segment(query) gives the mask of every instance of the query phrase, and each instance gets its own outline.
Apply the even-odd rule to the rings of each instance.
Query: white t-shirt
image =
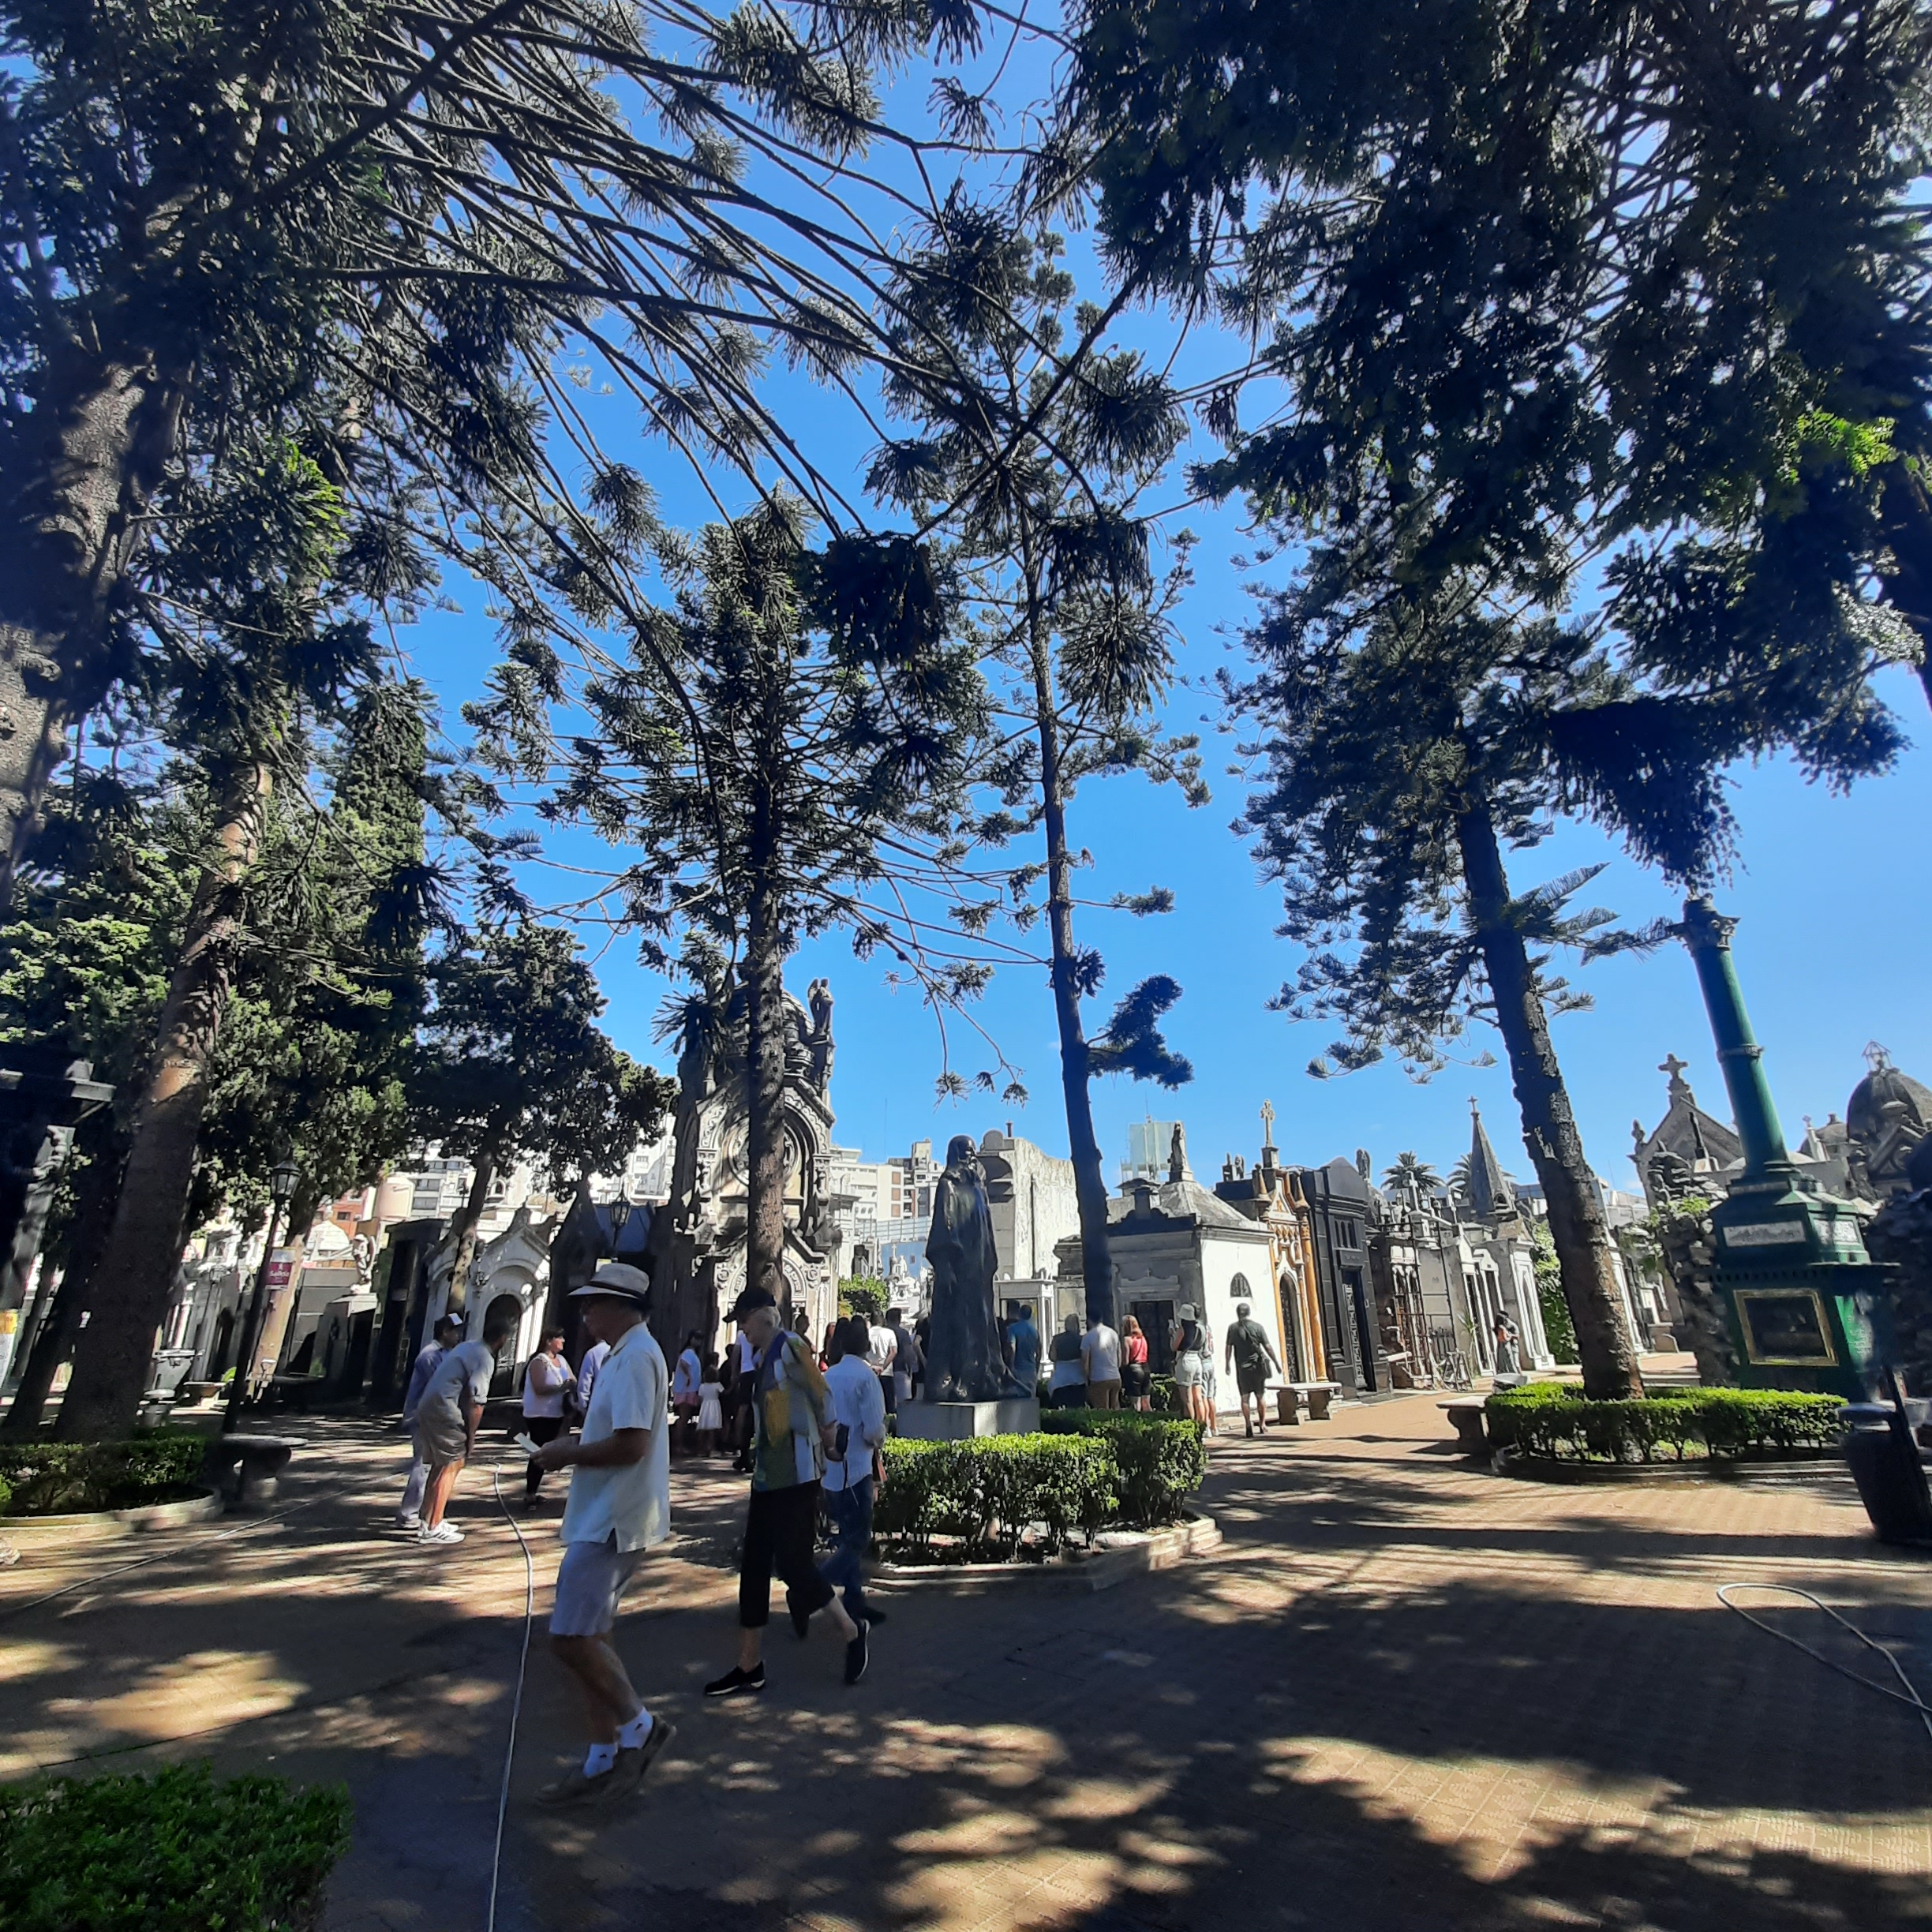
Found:
[[[876,1375],[890,1372],[897,1350],[897,1335],[893,1328],[882,1325],[869,1326],[867,1360]]]
[[[1081,1358],[1085,1371],[1085,1379],[1089,1383],[1120,1380],[1120,1338],[1115,1331],[1102,1323],[1090,1328],[1082,1340]]]
[[[696,1351],[688,1347],[680,1354],[673,1374],[672,1393],[674,1398],[698,1397],[702,1376],[702,1362]]]
[[[610,1351],[608,1344],[599,1341],[586,1350],[578,1368],[574,1405],[580,1415],[587,1413],[593,1397],[597,1374]]]
[[[419,1418],[424,1410],[442,1410],[459,1428],[463,1425],[462,1398],[466,1391],[476,1404],[485,1402],[496,1365],[495,1357],[481,1340],[467,1340],[447,1352],[437,1366],[424,1394],[418,1411]]]
[[[597,1375],[590,1409],[580,1435],[585,1445],[605,1440],[620,1430],[640,1428],[651,1432],[642,1458],[634,1463],[601,1466],[573,1466],[568,1500],[558,1534],[564,1541],[601,1543],[614,1536],[620,1552],[649,1548],[668,1537],[670,1517],[668,1434],[666,1426],[668,1380],[664,1356],[641,1320],[612,1344]]]
[[[823,1371],[832,1397],[835,1421],[848,1428],[847,1456],[843,1463],[828,1455],[822,1486],[829,1492],[837,1492],[872,1477],[874,1451],[886,1438],[886,1413],[883,1390],[879,1378],[864,1358],[847,1354]]]
[[[564,1413],[565,1395],[573,1379],[567,1363],[541,1350],[527,1365],[522,1410],[526,1417],[561,1417]]]

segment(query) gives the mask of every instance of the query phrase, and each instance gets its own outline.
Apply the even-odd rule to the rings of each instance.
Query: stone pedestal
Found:
[[[958,1440],[983,1436],[1037,1432],[1039,1426],[1040,1405],[1035,1398],[1014,1398],[982,1402],[909,1402],[899,1405],[897,1413],[897,1432],[900,1439],[920,1440]]]

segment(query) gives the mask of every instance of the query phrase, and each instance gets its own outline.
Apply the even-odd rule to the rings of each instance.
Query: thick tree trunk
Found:
[[[182,1248],[184,1219],[205,1097],[207,1069],[226,1011],[243,923],[243,892],[262,837],[273,777],[265,762],[249,762],[238,769],[229,787],[215,837],[216,858],[202,880],[160,1020],[155,1059],[133,1118],[129,1157],[92,1300],[92,1320],[80,1337],[73,1379],[62,1406],[58,1433],[66,1440],[114,1440],[131,1429],[147,1381],[156,1327],[164,1313]]]
[[[456,1243],[448,1289],[447,1308],[452,1311],[466,1310],[468,1304],[469,1274],[477,1249],[478,1225],[496,1169],[496,1155],[486,1151],[477,1158],[470,1193],[455,1223]]]
[[[1591,1176],[1550,1037],[1547,1017],[1522,933],[1510,915],[1509,889],[1492,819],[1480,800],[1459,818],[1457,829],[1471,916],[1508,1057],[1527,1144],[1544,1193],[1566,1301],[1572,1314],[1586,1394],[1600,1399],[1641,1396],[1643,1387],[1624,1315],[1606,1217]]]
[[[1917,634],[1920,643],[1919,675],[1929,702],[1932,703],[1932,501],[1923,479],[1900,459],[1889,466],[1881,517],[1893,555],[1893,568],[1881,575],[1887,600]]]
[[[1048,872],[1051,978],[1060,1045],[1061,1079],[1080,1230],[1087,1317],[1117,1326],[1108,1220],[1109,1193],[1093,1122],[1088,1051],[1084,1032],[1072,912],[1071,863],[1066,833],[1064,785],[1052,669],[1043,614],[1036,597],[1030,598],[1031,655],[1035,686]]]
[[[0,1428],[0,1436],[23,1440],[37,1436],[54,1377],[73,1347],[106,1238],[110,1215],[119,1186],[123,1158],[119,1150],[92,1162],[79,1185],[75,1223],[69,1256],[50,1309],[39,1320],[11,1408]]]
[[[44,792],[62,757],[69,726],[99,699],[110,678],[110,620],[137,538],[140,516],[174,450],[185,386],[144,358],[102,354],[71,343],[54,354],[0,504],[0,913],[9,900],[13,874],[37,827]]]
[[[746,1286],[768,1290],[782,1306],[786,1296],[784,1268],[785,1163],[784,1124],[785,1007],[783,981],[783,942],[773,894],[762,882],[754,886],[748,908],[746,947],[741,975],[746,995],[747,1035],[747,1182]],[[754,818],[749,854],[754,879],[767,869],[771,860],[769,827]]]

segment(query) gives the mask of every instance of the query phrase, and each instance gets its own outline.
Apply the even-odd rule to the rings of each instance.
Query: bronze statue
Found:
[[[998,1398],[1005,1377],[994,1301],[996,1249],[985,1187],[972,1136],[959,1134],[949,1142],[946,1165],[936,1187],[927,1256],[934,1271],[930,1342],[927,1353],[927,1400],[979,1402]]]

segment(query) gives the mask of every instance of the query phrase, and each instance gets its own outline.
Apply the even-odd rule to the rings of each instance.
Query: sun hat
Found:
[[[611,1261],[600,1267],[586,1285],[571,1292],[571,1299],[601,1295],[628,1299],[642,1306],[649,1304],[651,1283],[645,1272],[630,1264]]]

